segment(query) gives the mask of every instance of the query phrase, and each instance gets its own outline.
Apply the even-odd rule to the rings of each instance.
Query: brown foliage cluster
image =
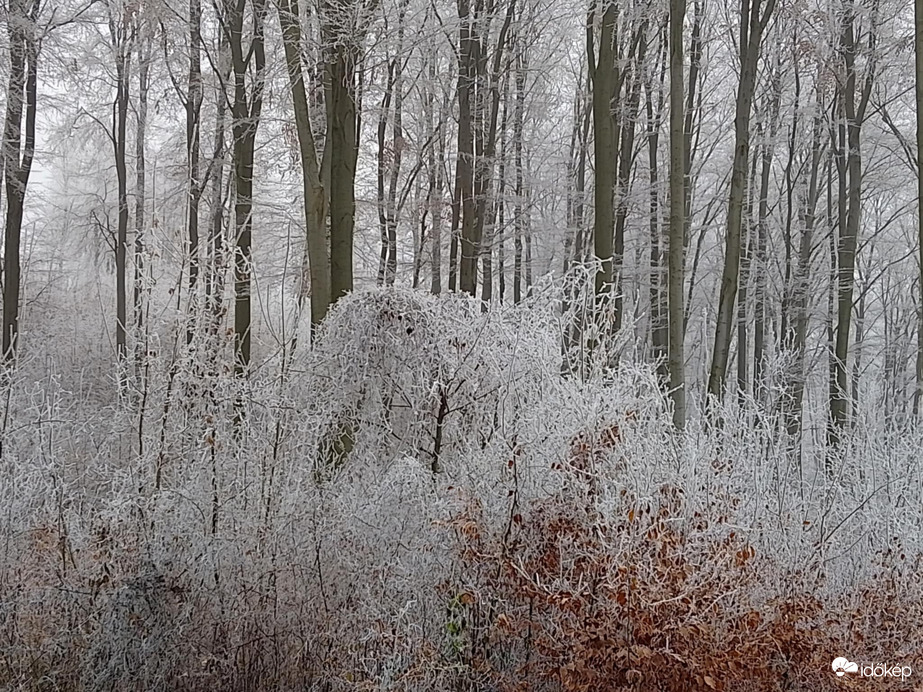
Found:
[[[712,510],[692,510],[681,487],[664,483],[651,498],[638,498],[623,489],[613,502],[601,502],[599,483],[592,471],[619,438],[615,424],[596,434],[583,434],[574,440],[567,460],[555,467],[565,478],[562,495],[535,502],[526,511],[512,506],[508,527],[492,531],[477,500],[470,501],[453,524],[467,582],[462,586],[467,666],[492,688],[511,690],[620,691],[624,690],[769,692],[779,690],[841,690],[876,684],[876,689],[914,689],[913,680],[837,678],[831,668],[833,658],[846,654],[853,660],[909,664],[920,662],[923,609],[916,592],[910,594],[887,556],[879,556],[881,576],[846,593],[829,594],[821,568],[795,570],[780,557],[764,553],[734,526],[727,509],[739,503],[734,497]]]

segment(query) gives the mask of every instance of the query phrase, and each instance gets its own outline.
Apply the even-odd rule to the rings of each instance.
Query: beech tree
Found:
[[[707,389],[709,395],[720,401],[723,396],[726,373],[731,343],[731,329],[737,293],[741,252],[741,236],[750,149],[750,122],[763,34],[771,19],[775,8],[775,0],[747,0],[741,3],[739,20],[738,51],[740,74],[735,105],[734,130],[734,153],[728,202],[724,265],[720,286],[713,351]]]
[[[839,117],[837,136],[839,187],[838,210],[838,232],[836,248],[836,319],[834,351],[832,355],[829,407],[829,420],[828,441],[833,449],[842,441],[842,433],[848,421],[849,403],[848,361],[854,299],[856,256],[860,228],[863,167],[862,163],[861,134],[877,71],[875,52],[878,14],[874,8],[870,15],[867,31],[868,52],[864,72],[857,63],[858,48],[856,7],[844,5],[840,19],[840,46],[843,59],[841,75],[843,79],[838,95]]]
[[[916,387],[913,400],[913,412],[915,417],[919,416],[923,397],[923,178],[918,169],[917,181],[918,227],[918,244],[919,292],[918,311],[916,377]],[[915,30],[914,37],[916,75],[915,83],[916,111],[916,146],[917,162],[923,162],[923,0],[915,0],[914,7]]]
[[[232,119],[235,204],[234,209],[235,246],[234,278],[235,296],[234,326],[235,340],[235,372],[240,376],[246,375],[251,361],[251,260],[254,158],[257,131],[262,111],[265,86],[266,57],[264,39],[264,25],[266,6],[264,0],[228,0],[223,9],[223,21],[230,51],[233,82]],[[244,21],[248,6],[252,29],[245,39]]]
[[[37,72],[41,41],[38,19],[41,8],[40,0],[10,0],[7,21],[7,30],[10,65],[8,76],[0,169],[5,184],[6,198],[6,215],[4,229],[4,242],[2,344],[2,357],[7,366],[16,360],[21,291],[21,241],[25,198],[34,159],[37,100]]]
[[[315,327],[321,323],[331,302],[330,265],[326,220],[327,208],[327,189],[322,179],[322,171],[328,171],[328,148],[324,148],[324,160],[319,159],[317,143],[312,123],[305,83],[303,59],[303,40],[299,0],[281,0],[278,10],[292,101],[302,175],[305,225],[305,248],[299,300],[303,302],[309,285],[311,296],[311,322]]]
[[[471,295],[476,294],[478,261],[482,253],[482,239],[493,181],[494,159],[496,151],[500,94],[500,69],[511,25],[516,9],[516,0],[508,0],[503,15],[495,3],[478,0],[458,0],[459,34],[458,71],[458,99],[459,119],[456,182],[460,219],[458,288]],[[490,52],[490,25],[497,15],[503,17]]]
[[[673,422],[675,427],[681,430],[685,428],[686,406],[684,344],[685,331],[683,303],[684,269],[685,263],[684,241],[686,200],[685,186],[686,170],[685,164],[687,140],[684,129],[683,106],[683,83],[684,77],[683,54],[683,27],[686,11],[685,0],[671,0],[669,11],[670,97],[670,166],[669,170],[670,208],[668,263],[668,363],[670,390],[673,407]]]

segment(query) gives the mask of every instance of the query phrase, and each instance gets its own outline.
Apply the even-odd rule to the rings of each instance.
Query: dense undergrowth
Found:
[[[923,672],[920,437],[913,431],[887,438],[860,430],[826,471],[810,438],[798,452],[772,414],[731,402],[718,429],[692,428],[678,437],[652,371],[627,359],[593,377],[562,376],[558,313],[543,302],[482,312],[474,301],[397,290],[352,295],[337,306],[311,349],[300,348],[284,368],[260,368],[243,390],[230,373],[227,343],[151,355],[121,401],[110,400],[73,372],[57,372],[53,362],[25,363],[4,386],[0,510],[0,688],[30,690],[741,690],[913,689]],[[841,654],[855,661],[914,666],[910,679],[873,681],[834,676],[830,661]]]

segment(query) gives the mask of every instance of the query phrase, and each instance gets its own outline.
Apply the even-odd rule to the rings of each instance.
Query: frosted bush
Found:
[[[285,377],[259,371],[246,387],[212,360],[228,346],[223,341],[194,353],[165,349],[148,363],[145,397],[105,406],[59,377],[13,381],[4,393],[0,584],[0,685],[13,688],[119,689],[180,690],[229,689],[422,690],[443,689],[602,689],[593,674],[670,689],[676,654],[704,690],[704,669],[734,681],[740,656],[766,644],[765,682],[790,673],[793,689],[825,689],[809,672],[823,669],[812,657],[843,641],[870,658],[896,648],[920,621],[921,498],[918,433],[884,441],[857,434],[842,457],[797,456],[773,413],[730,401],[722,411],[723,427],[673,432],[668,405],[651,368],[635,365],[622,351],[580,355],[584,366],[562,374],[560,295],[550,286],[538,288],[526,304],[490,307],[459,295],[434,296],[396,288],[355,293],[339,302],[308,349],[297,352]]]

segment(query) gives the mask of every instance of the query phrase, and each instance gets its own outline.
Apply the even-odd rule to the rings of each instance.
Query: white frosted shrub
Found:
[[[296,352],[283,378],[266,365],[245,386],[204,354],[228,352],[223,340],[191,353],[161,348],[135,398],[104,406],[66,374],[7,383],[0,492],[0,685],[14,689],[139,690],[271,689],[364,690],[500,689],[503,681],[530,675],[529,690],[560,689],[544,672],[576,663],[585,626],[568,609],[566,593],[577,596],[594,625],[616,637],[632,618],[650,617],[679,638],[690,620],[726,632],[758,611],[768,624],[782,601],[871,610],[875,592],[919,604],[921,497],[917,434],[884,440],[856,434],[846,454],[826,461],[808,448],[800,461],[773,414],[731,400],[721,411],[722,426],[673,433],[668,405],[651,368],[634,364],[623,341],[606,353],[586,352],[584,339],[571,344],[584,365],[562,375],[561,329],[586,302],[560,318],[560,296],[553,287],[539,287],[525,304],[483,307],[468,297],[393,289],[358,292],[339,301],[309,347]],[[598,596],[629,574],[645,580],[644,601],[624,604]],[[724,609],[712,615],[684,612],[685,599],[712,599]],[[805,622],[830,637],[850,637],[842,624],[823,626],[820,612]],[[666,557],[649,531],[655,525],[679,542]],[[891,646],[900,633],[893,626],[878,647]]]

